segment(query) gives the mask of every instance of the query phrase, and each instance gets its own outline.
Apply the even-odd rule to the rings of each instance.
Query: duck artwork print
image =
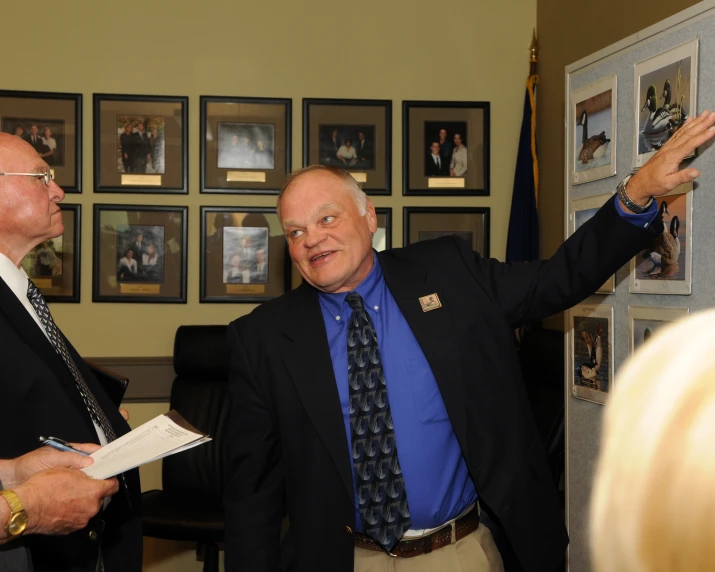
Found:
[[[609,325],[607,319],[591,317],[575,317],[574,321],[575,345],[574,375],[575,385],[603,392],[608,392],[610,384],[608,377],[609,368],[608,335],[607,329]]]
[[[658,200],[660,214],[663,218],[664,227],[663,232],[655,237],[650,247],[639,254],[636,258],[636,280],[685,280],[686,219],[687,213],[687,198],[685,194],[667,196]]]
[[[575,104],[576,106],[575,130],[574,143],[575,147],[574,166],[576,172],[584,171],[610,164],[611,160],[610,146],[613,137],[612,128],[612,90],[610,89]]]
[[[638,154],[650,153],[661,148],[668,140],[683,124],[690,114],[690,88],[691,58],[687,57],[646,74],[640,76],[640,88]]]

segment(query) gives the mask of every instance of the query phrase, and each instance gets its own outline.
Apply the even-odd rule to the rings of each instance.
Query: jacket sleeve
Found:
[[[657,234],[663,232],[662,216],[657,217],[648,229],[642,229],[623,219],[616,211],[614,196],[587,222],[562,244],[549,260],[523,263],[503,263],[493,259],[487,259],[462,247],[462,255],[477,280],[486,285],[489,295],[495,299],[510,324],[515,327],[539,320],[572,307],[595,292],[607,279],[641,250],[648,248]]]
[[[231,352],[231,364],[229,386],[232,404],[228,439],[230,451],[229,481],[224,492],[224,500],[226,523],[225,568],[229,572],[243,570],[277,572],[279,564],[279,544],[281,524],[284,513],[284,478],[280,466],[281,448],[270,399],[266,394],[267,389],[250,366],[249,355],[243,342],[240,325],[243,319],[229,325],[228,341]]]

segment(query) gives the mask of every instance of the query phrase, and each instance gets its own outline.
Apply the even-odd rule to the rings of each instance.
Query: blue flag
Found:
[[[506,262],[512,262],[531,261],[539,259],[538,195],[538,161],[536,152],[535,123],[536,112],[535,103],[535,86],[539,76],[531,75],[527,82],[522,124],[515,173],[507,242]]]

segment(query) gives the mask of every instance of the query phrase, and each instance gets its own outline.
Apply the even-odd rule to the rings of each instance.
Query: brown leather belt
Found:
[[[454,527],[456,542],[475,531],[479,526],[479,515],[478,504],[472,510],[449,525],[421,538],[411,539],[403,539],[394,547],[389,555],[394,557],[409,558],[429,553],[452,543],[452,531]],[[383,548],[370,537],[361,533],[354,533],[354,545],[359,548],[376,551],[383,551]]]

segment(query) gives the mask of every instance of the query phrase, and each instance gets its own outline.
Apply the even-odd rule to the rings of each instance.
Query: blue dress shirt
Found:
[[[477,499],[477,495],[450,421],[434,375],[418,343],[385,282],[377,257],[374,252],[374,265],[368,276],[356,289],[363,299],[366,309],[375,325],[395,430],[398,455],[405,482],[413,529],[434,528],[455,517]],[[348,442],[347,454],[352,468],[347,357],[347,327],[352,310],[345,301],[348,292],[339,294],[320,293],[320,303],[326,328]],[[356,525],[359,531],[363,530],[355,491]]]
[[[377,256],[373,251],[374,265],[367,277],[355,290],[363,298],[366,309],[375,325],[393,419],[399,459],[405,483],[412,521],[411,529],[435,528],[456,517],[478,497],[459,446],[434,375],[417,341],[385,282]],[[331,294],[321,292],[318,296],[326,329],[348,444],[347,455],[352,468],[352,455],[347,358],[347,326],[352,310],[345,301],[347,293]],[[657,215],[657,207],[655,199],[646,213],[638,215],[625,212],[616,199],[616,208],[620,216],[637,227],[648,228]],[[363,531],[362,520],[359,512],[353,467],[353,482],[357,531]]]

